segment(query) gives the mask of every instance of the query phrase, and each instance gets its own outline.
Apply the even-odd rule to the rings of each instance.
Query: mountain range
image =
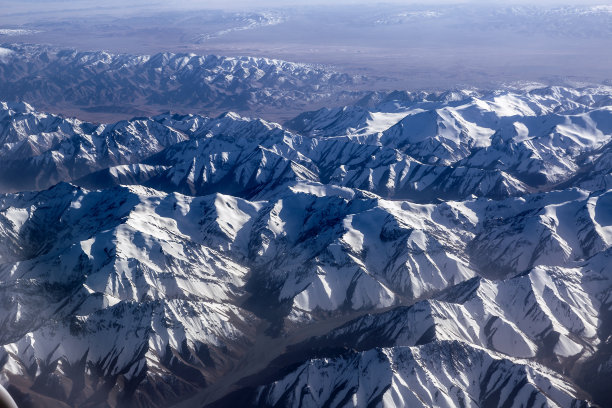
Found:
[[[42,112],[23,102],[2,102],[0,109],[0,379],[21,406],[203,406],[311,407],[328,406],[554,406],[568,407],[609,406],[612,402],[607,379],[612,375],[612,88],[532,87],[490,91],[464,89],[441,92],[370,92],[350,106],[305,112],[282,124],[226,112],[216,117],[168,113],[102,125]],[[101,56],[68,54],[65,61],[81,60],[95,71]],[[154,64],[110,56],[101,64]],[[163,66],[196,58],[172,55]],[[62,53],[45,56],[41,50],[36,59],[62,60]]]
[[[338,72],[329,67],[289,62],[275,59],[251,57],[228,57],[167,52],[150,55],[116,54],[103,51],[87,51],[30,44],[0,44],[0,100],[23,101],[57,112],[73,112],[79,116],[112,117],[120,114],[145,115],[169,108],[180,111],[224,111],[231,110],[280,116],[300,112],[313,106],[334,104],[351,99],[362,93],[356,89],[364,83],[364,77]]]

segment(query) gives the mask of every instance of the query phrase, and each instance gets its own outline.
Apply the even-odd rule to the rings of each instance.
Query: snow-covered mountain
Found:
[[[0,148],[1,161],[0,167],[0,191],[15,191],[47,188],[61,181],[72,180],[88,174],[94,171],[111,166],[136,162],[188,138],[183,133],[146,118],[124,121],[109,125],[97,125],[34,111],[30,105],[24,102],[11,104],[0,103],[2,149]]]
[[[97,125],[36,112],[27,104],[2,104],[2,134],[5,144],[0,152],[6,159],[2,164],[1,185],[3,192],[45,188],[59,181],[78,181],[88,188],[104,187],[116,183],[142,183],[157,189],[198,195],[218,191],[249,198],[291,180],[308,180],[365,190],[385,197],[430,202],[440,199],[464,199],[472,196],[501,198],[550,189],[576,178],[585,183],[605,184],[607,151],[612,131],[612,91],[607,87],[578,89],[556,87],[519,92],[513,91],[480,92],[472,91],[410,94],[397,92],[386,95],[370,95],[356,106],[305,113],[288,122],[285,128],[276,124],[228,113],[213,119],[196,115],[161,115],[150,118],[137,118],[112,125]],[[591,173],[584,175],[584,166],[595,166]]]
[[[612,204],[610,147],[612,138],[612,89],[537,88],[529,90],[371,93],[354,106],[305,113],[283,125],[227,113],[216,117],[170,114],[100,125],[39,112],[23,102],[0,105],[0,175],[4,192],[0,197],[0,380],[20,403],[38,406],[453,406],[607,406],[612,402],[606,379],[612,377]]]
[[[378,348],[362,352],[349,352],[333,359],[315,359],[301,366],[294,372],[280,380],[258,390],[254,397],[255,406],[298,406],[309,407],[332,406],[455,407],[469,404],[484,407],[509,406],[568,406],[577,407],[589,405],[576,399],[572,385],[542,367],[512,361],[493,355],[482,349],[473,349],[460,342],[433,342],[417,347]]]
[[[107,114],[131,112],[135,115],[166,110],[170,107],[179,111],[234,111],[275,113],[300,112],[314,105],[334,104],[352,97],[357,85],[363,83],[363,77],[338,72],[324,67],[265,58],[165,53],[150,55],[113,54],[102,51],[77,51],[73,49],[57,49],[40,45],[4,44],[0,47],[0,100],[26,101],[47,110]],[[265,24],[272,17],[265,15],[261,24]]]

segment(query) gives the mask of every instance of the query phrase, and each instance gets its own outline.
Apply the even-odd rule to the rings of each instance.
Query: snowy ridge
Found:
[[[356,106],[305,113],[285,126],[232,113],[215,117],[169,114],[99,125],[39,112],[23,102],[0,105],[0,175],[4,192],[0,197],[0,379],[22,400],[57,405],[166,406],[182,402],[190,406],[360,406],[499,406],[605,406],[610,402],[605,379],[612,375],[610,349],[612,297],[612,204],[610,152],[612,114],[609,89],[533,88],[521,91],[372,94]]]
[[[228,302],[240,295],[247,270],[216,251],[201,244],[201,239],[190,236],[190,224],[179,223],[189,205],[199,205],[187,197],[165,195],[141,188],[117,189],[108,193],[88,193],[65,184],[61,184],[41,194],[10,198],[10,207],[3,215],[3,233],[14,237],[13,249],[20,246],[22,259],[13,263],[8,260],[20,257],[5,248],[0,270],[4,303],[3,337],[5,366],[10,375],[25,375],[32,372],[47,373],[65,385],[56,399],[82,401],[96,392],[96,388],[72,391],[70,383],[64,383],[72,371],[86,364],[101,378],[122,378],[141,387],[147,382],[162,393],[182,393],[204,386],[211,371],[241,354],[231,345],[247,343],[254,316]],[[49,239],[39,248],[26,248],[32,234],[47,234]],[[179,389],[170,382],[165,390],[154,377],[165,376],[173,372],[172,382],[183,383]],[[30,217],[17,219],[14,213],[30,210]],[[32,202],[42,202],[53,207],[33,209]],[[136,396],[144,405],[151,395]],[[53,378],[45,378],[48,387],[53,387]],[[36,296],[37,302],[24,301],[29,296]],[[19,234],[9,230],[18,227]]]
[[[409,197],[447,193],[447,198],[472,194],[497,197],[519,194],[567,180],[580,169],[581,154],[599,149],[610,141],[610,91],[606,88],[582,90],[563,88],[545,88],[518,93],[510,91],[483,93],[463,91],[452,94],[426,94],[376,96],[374,106],[367,108],[360,106],[306,113],[287,123],[290,128],[321,138],[321,149],[326,151],[326,162],[320,166],[337,183],[398,197]],[[346,151],[368,148],[358,158],[346,163]],[[337,168],[327,170],[332,164]]]
[[[164,110],[169,106],[181,111],[203,110],[212,111],[236,110],[253,112],[262,110],[282,112],[289,109],[298,112],[320,102],[335,103],[351,95],[354,86],[363,82],[363,78],[315,66],[265,58],[163,53],[152,55],[111,54],[103,51],[81,52],[71,49],[57,49],[36,45],[3,44],[0,65],[0,100],[24,100],[46,109],[65,107],[71,111],[108,113],[131,112],[136,115],[154,106]],[[255,25],[279,23],[279,17],[263,15],[252,21]]]
[[[148,118],[143,118],[106,125],[96,125],[74,119],[65,119],[59,116],[35,112],[27,103],[9,104],[3,102],[0,106],[0,133],[3,143],[0,153],[2,160],[0,167],[0,191],[38,190],[47,188],[61,181],[70,181],[84,176],[94,171],[116,165],[135,163],[148,157],[157,152],[188,138],[184,133],[168,127]]]
[[[368,315],[334,331],[318,341],[321,345],[348,344],[359,349],[366,349],[375,344],[399,346],[413,346],[435,340],[459,340],[477,347],[488,348],[495,352],[518,358],[553,357],[556,364],[563,364],[570,357],[589,358],[600,343],[597,334],[597,320],[593,318],[607,301],[606,285],[610,285],[610,277],[602,273],[602,268],[611,256],[608,250],[605,254],[573,268],[539,267],[527,274],[501,281],[493,281],[482,278],[475,278],[459,285],[442,294],[408,307],[403,307],[378,315]],[[564,311],[556,315],[553,311]]]
[[[330,406],[365,406],[426,407],[430,406],[453,407],[468,404],[475,406],[514,406],[523,404],[547,406],[589,406],[575,399],[573,387],[549,371],[537,366],[524,365],[492,355],[481,349],[473,349],[457,342],[437,342],[417,347],[401,347],[377,349],[358,353],[351,353],[335,359],[314,360],[298,368],[295,373],[258,391],[254,406],[298,406],[307,407]],[[436,390],[435,394],[431,392],[432,385]]]
[[[32,365],[61,378],[82,359],[106,376],[121,373],[127,380],[155,382],[155,373],[173,373],[179,369],[166,361],[175,350],[190,362],[190,390],[203,386],[241,353],[235,350],[211,368],[197,357],[198,349],[232,345],[243,351],[255,318],[237,301],[242,292],[257,288],[256,303],[289,305],[283,315],[289,326],[326,318],[325,313],[388,307],[436,295],[411,307],[379,315],[370,323],[354,323],[369,333],[382,334],[373,341],[349,334],[368,345],[411,346],[436,339],[457,340],[509,356],[533,359],[557,368],[576,356],[588,362],[603,339],[598,339],[598,312],[609,299],[609,228],[610,193],[591,196],[579,190],[495,202],[479,200],[425,206],[357,195],[343,197],[319,184],[295,185],[275,201],[251,202],[219,194],[196,198],[136,187],[87,192],[62,183],[47,192],[5,196],[2,202],[2,280],[7,299],[5,349],[7,375],[24,375]],[[544,244],[548,257],[527,256],[538,266],[527,274],[497,282],[476,276],[491,274],[488,268],[473,269],[472,249],[467,249],[490,225],[476,214],[497,220],[500,209],[512,208],[511,200],[526,200],[517,220],[509,216],[505,222],[519,232],[540,217],[522,214],[541,214],[563,205],[585,214],[584,226],[575,231],[566,224],[576,220],[559,218],[558,231],[573,232],[580,248],[589,244],[595,254],[586,260],[583,248],[567,260],[554,255],[555,245]],[[94,340],[108,330],[116,341],[102,348]],[[508,252],[503,246],[483,250],[494,259]],[[335,344],[333,338],[355,331],[348,325],[324,344]],[[558,232],[552,239],[557,245],[573,237]],[[144,337],[127,340],[135,327],[142,327]],[[35,247],[27,247],[33,236],[48,236]],[[54,284],[47,292],[36,289],[45,282]],[[36,293],[40,300],[34,303],[22,301]],[[514,244],[522,242],[523,236],[506,238]],[[525,249],[537,254],[538,246]],[[107,356],[117,356],[110,365]],[[70,387],[61,398],[69,398]],[[141,354],[143,359],[126,358]]]
[[[361,189],[385,197],[430,202],[440,199],[465,199],[473,195],[498,199],[564,186],[582,186],[590,189],[605,188],[607,181],[606,153],[612,136],[612,105],[609,88],[570,89],[556,88],[533,89],[521,92],[503,91],[481,94],[476,91],[462,91],[439,94],[412,94],[396,93],[373,96],[375,107],[366,109],[360,106],[304,114],[286,124],[294,131],[276,124],[228,113],[213,119],[196,115],[161,115],[151,118],[137,118],[112,125],[95,125],[36,112],[29,106],[17,108],[3,104],[4,157],[1,189],[7,191],[45,188],[59,181],[76,181],[89,189],[124,183],[143,184],[161,190],[200,195],[218,191],[247,198],[264,197],[277,186],[301,180]],[[12,176],[25,168],[20,180]],[[586,165],[594,168],[588,172],[583,171]],[[146,143],[153,138],[157,143]]]

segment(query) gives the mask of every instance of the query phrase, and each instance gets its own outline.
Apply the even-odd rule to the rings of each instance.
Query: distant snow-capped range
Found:
[[[279,25],[285,21],[285,16],[281,13],[277,12],[265,11],[264,12],[252,13],[239,13],[233,16],[231,20],[233,24],[231,27],[214,32],[205,33],[197,36],[191,40],[197,43],[203,43],[207,41],[228,35],[234,32],[244,31],[269,26]]]
[[[100,125],[40,112],[25,103],[0,103],[0,317],[0,381],[23,403],[78,406],[321,406],[605,406],[611,403],[607,380],[612,374],[612,88],[603,86],[587,88],[537,87],[522,91],[372,92],[352,106],[306,112],[282,125],[229,112],[214,118],[170,113]]]
[[[0,28],[0,36],[19,36],[23,35],[34,34],[40,32],[40,31],[28,29],[18,29],[4,28]]]
[[[328,67],[265,58],[247,57],[224,57],[212,55],[161,53],[154,55],[114,54],[102,51],[80,52],[73,49],[58,49],[41,45],[3,44],[0,48],[0,100],[25,101],[47,109],[62,109],[83,114],[129,112],[139,115],[158,109],[223,111],[297,113],[316,105],[333,105],[351,100],[364,93],[356,89],[364,84],[365,77],[338,72]]]
[[[399,12],[386,10],[376,13],[371,17],[364,19],[364,23],[379,25],[431,24],[433,19],[442,24],[470,25],[475,28],[495,31],[500,30],[515,30],[525,33],[545,33],[563,37],[580,36],[593,38],[607,36],[611,34],[612,10],[612,5],[574,5],[562,6],[540,5],[488,5],[480,7],[474,7],[470,5],[452,5],[436,6],[432,4],[428,7],[421,7],[415,6]]]

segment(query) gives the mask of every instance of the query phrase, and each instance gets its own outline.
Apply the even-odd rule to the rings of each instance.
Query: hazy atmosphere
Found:
[[[612,6],[588,2],[567,5],[553,2],[517,2],[506,4],[495,2],[475,1],[358,3],[354,2],[215,2],[105,2],[101,5],[91,1],[62,2],[22,2],[6,5],[0,18],[0,41],[42,43],[60,47],[74,47],[80,50],[107,50],[111,52],[150,53],[165,51],[205,54],[262,56],[300,62],[328,65],[354,73],[366,74],[376,79],[369,85],[383,89],[418,89],[466,86],[491,86],[518,80],[555,82],[608,80],[612,75]]]

